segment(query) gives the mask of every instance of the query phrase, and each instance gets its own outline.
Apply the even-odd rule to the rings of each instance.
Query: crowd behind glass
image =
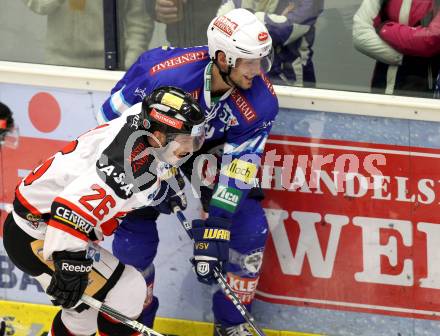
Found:
[[[440,0],[117,0],[120,69],[127,69],[144,50],[166,44],[175,47],[186,47],[206,44],[206,27],[215,15],[223,14],[234,8],[241,7],[251,10],[265,23],[273,39],[274,53],[274,63],[269,74],[274,84],[309,87],[339,89],[432,98],[438,98],[440,51]],[[41,31],[41,44],[44,50],[43,63],[59,65],[104,69],[104,37],[103,0],[22,0],[20,4],[7,0],[6,4],[14,7],[16,11],[25,11],[44,18],[46,31]],[[19,56],[3,55],[0,51],[0,60],[13,61],[23,61]],[[10,21],[1,20],[0,29],[13,32]],[[366,83],[363,88],[357,81]]]

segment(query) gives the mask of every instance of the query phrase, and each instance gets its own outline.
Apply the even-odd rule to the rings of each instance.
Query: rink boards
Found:
[[[6,335],[23,336],[39,336],[45,333],[50,329],[52,320],[59,309],[52,306],[19,302],[3,301],[0,300],[0,312],[7,324]],[[213,331],[213,326],[211,323],[182,320],[158,317],[155,322],[154,329],[159,332],[168,335],[191,336],[201,336],[212,335]],[[277,331],[265,329],[266,336],[315,336],[311,334],[282,331]]]
[[[297,96],[289,96],[283,88],[277,88],[282,108],[267,145],[262,167],[261,183],[267,195],[264,206],[269,223],[270,233],[253,313],[263,328],[321,334],[344,335],[436,335],[440,333],[440,299],[438,293],[440,286],[440,217],[438,209],[440,186],[440,124],[430,101],[395,100],[370,102],[349,94],[331,99],[328,92],[295,90]],[[36,85],[0,84],[0,100],[11,106],[20,129],[21,141],[17,151],[2,151],[3,172],[0,187],[4,196],[0,202],[0,210],[9,208],[16,183],[33,168],[73,138],[96,125],[95,115],[106,96],[106,92]],[[157,275],[154,292],[160,299],[159,315],[164,324],[174,326],[175,321],[183,320],[175,330],[196,324],[198,331],[212,326],[203,322],[212,321],[210,288],[197,283],[188,263],[192,248],[176,219],[160,218],[159,231],[161,242],[155,264]],[[47,298],[35,281],[15,268],[5,254],[0,243],[0,299],[48,304]],[[190,219],[197,216],[198,200],[192,200],[186,213]],[[235,280],[235,289],[246,295],[247,283]],[[260,262],[256,255],[251,256],[252,266]],[[106,240],[103,245],[110,248],[112,240]]]

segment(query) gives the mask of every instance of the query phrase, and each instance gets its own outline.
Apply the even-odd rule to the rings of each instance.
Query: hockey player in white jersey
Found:
[[[14,128],[14,122],[13,118],[12,113],[8,106],[0,102],[0,151],[3,146],[10,147],[10,144],[16,144],[16,141],[10,141]],[[0,315],[0,336],[5,336],[7,331],[7,327],[5,319]],[[16,139],[16,136],[11,138]]]
[[[49,335],[94,335],[97,329],[101,335],[139,335],[127,327],[86,306],[80,299],[84,292],[135,320],[141,312],[146,295],[146,289],[143,277],[134,267],[123,264],[109,252],[95,243],[107,235],[111,235],[118,225],[121,217],[134,209],[160,202],[157,197],[174,167],[181,160],[200,148],[204,140],[204,113],[196,101],[188,94],[179,89],[171,87],[161,87],[154,91],[140,103],[135,105],[123,116],[89,131],[70,143],[24,178],[17,188],[12,212],[5,221],[3,244],[12,262],[23,271],[36,278],[50,296],[53,303],[64,307],[54,318]]]

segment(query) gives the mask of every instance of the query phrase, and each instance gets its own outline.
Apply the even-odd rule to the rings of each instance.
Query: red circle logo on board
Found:
[[[29,103],[28,110],[29,118],[33,126],[39,131],[45,133],[49,133],[54,131],[59,125],[61,121],[61,108],[58,102],[54,96],[49,93],[45,92],[39,92],[32,97]]]
[[[259,41],[263,41],[267,40],[268,36],[268,33],[266,32],[262,32],[258,34],[258,39]]]

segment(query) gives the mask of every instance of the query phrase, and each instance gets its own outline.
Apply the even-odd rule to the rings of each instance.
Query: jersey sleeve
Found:
[[[270,97],[265,96],[269,98],[264,102],[260,102],[259,108],[247,113],[243,110],[239,118],[240,125],[236,127],[231,127],[226,136],[226,142],[223,149],[220,172],[209,206],[209,215],[218,217],[231,218],[238,210],[252,188],[258,186],[257,178],[256,178],[258,170],[261,164],[261,159],[266,142],[273,122],[278,111],[278,103],[275,96]],[[234,98],[238,106],[244,106],[239,99],[246,99],[246,97],[243,96]],[[252,104],[248,100],[245,104]]]
[[[126,110],[135,104],[140,102],[152,91],[154,84],[154,80],[149,75],[148,66],[149,62],[145,59],[148,57],[144,52],[137,60],[127,71],[123,77],[115,86],[111,91],[111,95],[104,103],[98,113],[97,119],[99,124],[105,123],[118,117]]]

